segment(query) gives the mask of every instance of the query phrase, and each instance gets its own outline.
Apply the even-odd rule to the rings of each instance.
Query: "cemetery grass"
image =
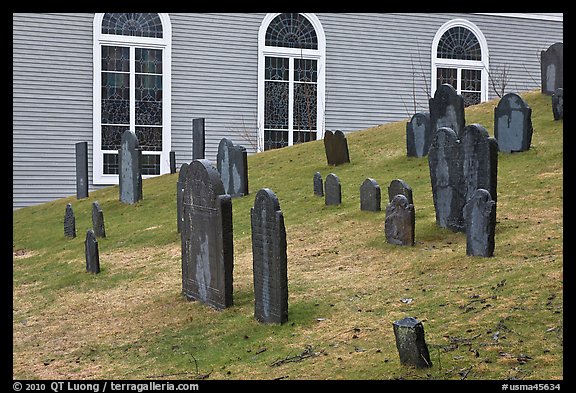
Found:
[[[533,91],[522,95],[533,110],[534,132],[530,151],[512,154],[499,153],[497,218],[495,256],[488,258],[466,256],[466,235],[439,228],[435,222],[427,158],[406,157],[404,121],[348,134],[351,163],[336,167],[327,167],[322,140],[249,156],[249,196],[233,199],[234,253],[234,306],[220,312],[197,302],[186,301],[181,294],[181,260],[180,237],[176,230],[175,198],[177,174],[148,179],[143,182],[143,200],[131,206],[119,203],[117,186],[91,192],[89,198],[81,200],[71,197],[13,212],[13,378],[20,379],[376,379],[446,380],[563,379],[563,154],[562,121],[553,121],[550,97]],[[288,249],[289,321],[282,325],[264,325],[254,321],[250,213],[256,192],[263,187],[271,188],[278,196],[286,224]],[[386,244],[383,231],[388,183],[398,177],[412,186],[416,213],[415,247]],[[419,370],[400,365],[391,322],[412,315],[423,322],[433,367]],[[91,202],[98,200],[103,210],[107,237],[99,239],[101,274],[85,273],[84,244],[86,230],[91,227]],[[324,206],[324,199],[313,195],[312,181],[314,172],[337,174],[342,184],[343,203],[339,206]],[[360,212],[359,188],[366,176],[376,179],[382,190],[382,212]],[[496,100],[465,109],[467,124],[481,123],[493,137],[493,113]],[[63,220],[66,203],[72,203],[76,219],[77,237],[69,240],[63,236]]]

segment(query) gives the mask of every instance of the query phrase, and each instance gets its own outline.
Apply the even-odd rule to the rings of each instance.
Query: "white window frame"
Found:
[[[171,149],[171,43],[172,32],[170,19],[167,13],[158,13],[162,23],[163,33],[163,38],[140,37],[108,34],[101,33],[104,13],[97,13],[94,18],[93,29],[93,148],[93,185],[113,185],[119,183],[119,176],[115,174],[103,174],[103,155],[101,135],[101,46],[125,46],[130,47],[130,62],[134,63],[134,47],[156,49],[162,49],[162,95],[163,99],[162,108],[162,149],[160,153],[160,175],[169,173],[170,169],[169,160],[169,153]],[[135,88],[135,73],[131,71],[130,81],[131,97],[134,97],[133,92]],[[130,115],[132,121],[135,117],[134,105],[131,105]],[[143,179],[158,176],[159,175],[142,175]],[[134,120],[131,124],[130,129],[134,129]]]

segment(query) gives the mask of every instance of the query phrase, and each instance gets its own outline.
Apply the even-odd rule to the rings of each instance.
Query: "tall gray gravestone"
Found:
[[[225,192],[233,197],[248,195],[248,171],[247,152],[245,147],[233,144],[233,142],[226,138],[222,138],[219,144],[217,155],[217,169],[220,175],[224,188]]]
[[[413,115],[410,121],[406,123],[406,140],[407,156],[412,157],[422,157],[427,155],[432,138],[433,133],[431,128],[430,119],[430,114],[426,112],[421,112]]]
[[[350,162],[348,146],[346,136],[342,131],[338,130],[334,132],[327,130],[324,136],[324,143],[326,156],[328,165],[332,165],[335,166]]]
[[[524,151],[529,150],[531,142],[533,130],[531,118],[532,110],[518,94],[514,93],[506,93],[500,100],[494,111],[494,135],[498,142],[499,150],[507,153]]]
[[[88,142],[79,142],[75,144],[76,162],[76,195],[77,199],[87,198],[89,195],[88,189],[89,185],[88,172]]]
[[[563,88],[563,44],[561,41],[550,46],[548,49],[541,51],[541,55],[540,59],[541,65],[541,93],[548,95],[552,95],[559,88]]]
[[[71,203],[68,203],[66,207],[64,219],[64,235],[67,237],[74,238],[76,237],[76,233],[75,216],[72,207]]]
[[[142,199],[142,184],[141,161],[141,150],[135,132],[131,130],[126,130],[123,134],[121,140],[121,147],[118,151],[119,177],[119,198],[122,203],[133,204]]]
[[[563,88],[557,88],[553,95],[552,96],[552,108],[554,120],[558,120],[563,119]]]
[[[339,179],[337,175],[331,173],[327,175],[325,182],[325,205],[341,205],[341,184]]]
[[[170,172],[170,174],[172,174],[176,173],[176,155],[175,151],[170,151],[169,154]]]
[[[183,197],[185,186],[187,169],[190,164],[183,163],[180,168],[180,169],[176,186],[176,199],[177,221],[177,232],[181,234],[181,230],[183,222]]]
[[[89,229],[87,232],[85,242],[86,272],[98,274],[100,271],[99,253],[98,246],[98,242],[95,234],[93,230]]]
[[[360,210],[365,211],[381,211],[381,189],[378,183],[374,179],[370,178],[366,178],[363,182],[360,187]]]
[[[494,252],[495,244],[496,208],[496,202],[492,200],[490,193],[487,190],[479,188],[467,202],[464,208],[464,219],[466,227],[466,254],[470,256],[475,256],[492,257]]]
[[[103,213],[102,209],[100,206],[98,201],[92,202],[92,228],[96,237],[106,237]]]
[[[324,189],[322,176],[319,171],[314,174],[313,180],[314,194],[316,196],[324,196]]]
[[[251,214],[253,268],[255,305],[254,313],[255,319],[260,322],[282,324],[288,320],[288,288],[287,265],[287,245],[283,214],[280,208],[278,199],[272,190],[264,188],[257,192]]]
[[[406,246],[413,246],[415,237],[415,212],[414,205],[408,203],[408,199],[404,195],[398,194],[392,200],[386,207],[386,214],[384,230],[387,243]]]
[[[190,165],[185,169],[185,186],[183,196],[183,214],[184,218],[181,235],[182,247],[182,291],[186,298],[198,300],[219,310],[229,307],[233,305],[233,236],[232,203],[230,195],[226,194],[218,172],[211,162],[205,159],[191,161]]]
[[[391,181],[391,182],[388,188],[388,198],[389,202],[397,195],[404,195],[407,199],[409,204],[413,204],[413,195],[411,187],[402,179],[395,179]]]
[[[465,125],[465,106],[463,97],[456,91],[452,85],[448,84],[443,84],[437,88],[433,98],[429,98],[430,125],[433,135],[440,127],[447,127],[453,130],[459,136]]]
[[[193,150],[192,159],[205,159],[205,118],[196,118],[192,120],[193,136]]]
[[[432,363],[430,357],[428,348],[425,339],[424,329],[422,323],[413,317],[407,317],[400,320],[393,322],[393,328],[397,347],[401,364],[411,366],[418,368],[427,368],[432,367]]]

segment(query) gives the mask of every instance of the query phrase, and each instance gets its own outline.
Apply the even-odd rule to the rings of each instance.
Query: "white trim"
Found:
[[[482,15],[495,16],[516,18],[520,18],[538,20],[552,21],[563,22],[563,13],[477,13],[475,14]]]

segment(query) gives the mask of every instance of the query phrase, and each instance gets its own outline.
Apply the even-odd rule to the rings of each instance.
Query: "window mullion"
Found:
[[[293,122],[294,108],[294,58],[290,56],[289,61],[289,86],[288,90],[289,94],[288,105],[289,105],[288,112],[288,146],[293,145],[293,139],[294,126]]]
[[[135,131],[135,117],[136,119],[135,110],[135,79],[136,81],[135,74],[135,47],[131,45],[130,50],[130,97],[129,101],[130,115],[130,130]]]

